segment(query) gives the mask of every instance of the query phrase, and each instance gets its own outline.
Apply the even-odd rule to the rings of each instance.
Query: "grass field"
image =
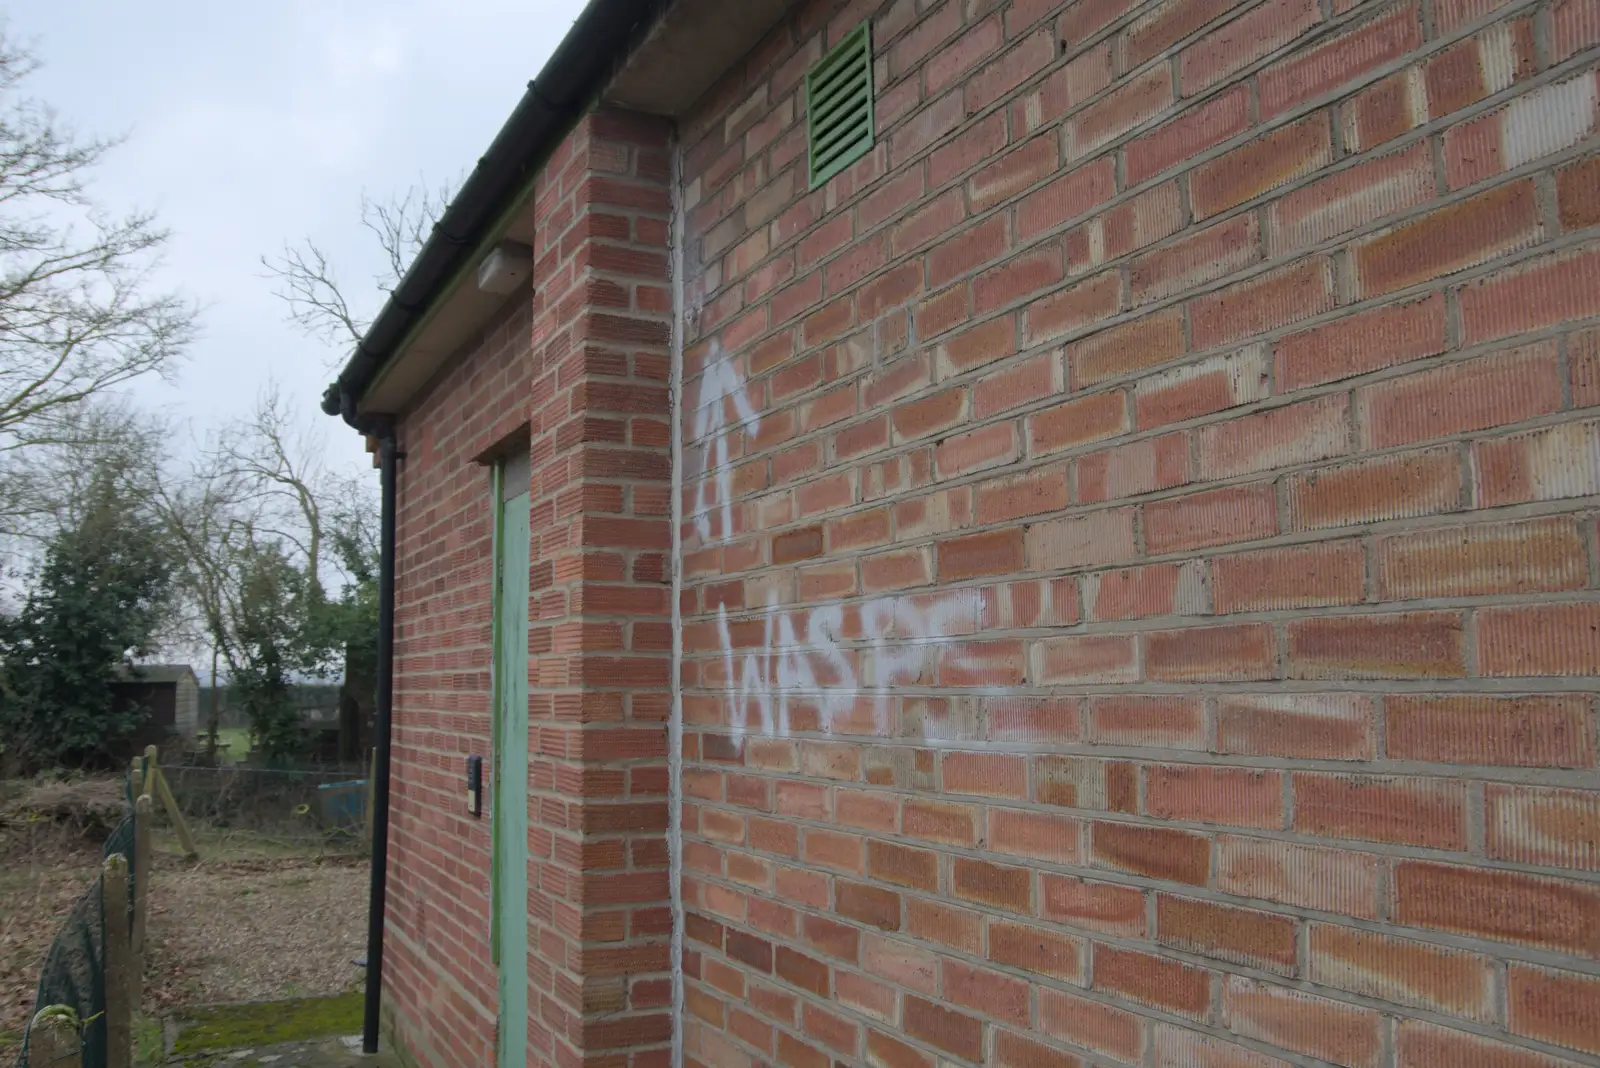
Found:
[[[235,763],[244,760],[250,752],[251,742],[249,729],[242,728],[221,728],[218,733],[219,748],[224,762]],[[220,746],[227,746],[223,750]]]

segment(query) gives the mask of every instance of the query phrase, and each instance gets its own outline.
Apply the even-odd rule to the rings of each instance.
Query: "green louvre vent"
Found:
[[[807,73],[806,80],[811,187],[815,188],[865,154],[874,143],[874,123],[870,23],[864,21]]]

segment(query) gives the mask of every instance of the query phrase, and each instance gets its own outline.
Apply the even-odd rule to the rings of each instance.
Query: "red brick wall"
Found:
[[[473,460],[526,424],[529,381],[530,310],[526,305],[511,309],[396,428],[403,459],[397,489],[395,712],[384,983],[388,1026],[416,1061],[430,1068],[481,1068],[495,1061],[496,976],[489,962],[490,820],[470,818],[464,805],[465,757],[490,754],[491,601],[493,521],[489,472]]]
[[[530,717],[533,732],[530,939],[533,951],[530,1055],[541,1065],[663,1068],[670,1063],[671,991],[667,728],[671,674],[671,456],[670,444],[669,127],[658,121],[603,111],[584,119],[545,166],[539,178],[532,363],[532,533]]]
[[[463,791],[465,756],[489,753],[493,501],[484,454],[523,432],[530,442],[532,527],[530,637],[529,1064],[661,1067],[671,1059],[667,729],[671,667],[669,343],[669,128],[657,121],[601,112],[584,120],[546,164],[539,178],[534,297],[509,311],[481,345],[460,358],[398,427],[404,458],[399,493],[395,742],[385,989],[388,1020],[402,1050],[429,1068],[481,1068],[496,1062],[497,985],[490,952],[490,821],[466,816]]]
[[[686,1058],[691,1065],[1339,1065],[1410,1068],[1600,1064],[1600,798],[1595,778],[1600,631],[1595,512],[1600,503],[1600,341],[1600,182],[1595,146],[1600,8],[1593,0],[1369,2],[813,0],[746,59],[681,127],[687,214],[683,528]],[[802,74],[831,42],[873,18],[879,143],[869,157],[816,191],[807,191]]]

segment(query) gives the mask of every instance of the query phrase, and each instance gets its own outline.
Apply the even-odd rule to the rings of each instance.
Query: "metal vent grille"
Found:
[[[810,169],[810,186],[815,188],[865,154],[873,144],[874,130],[871,39],[869,22],[865,22],[847,36],[806,74]]]

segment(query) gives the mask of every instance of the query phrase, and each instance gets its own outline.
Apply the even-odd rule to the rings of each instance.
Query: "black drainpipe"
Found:
[[[381,495],[376,716],[370,887],[363,1048],[366,1055],[378,1052],[379,1038],[387,880],[387,860],[390,805],[395,594],[396,491],[398,454],[392,420],[384,419],[380,425],[378,449],[381,484]]]

